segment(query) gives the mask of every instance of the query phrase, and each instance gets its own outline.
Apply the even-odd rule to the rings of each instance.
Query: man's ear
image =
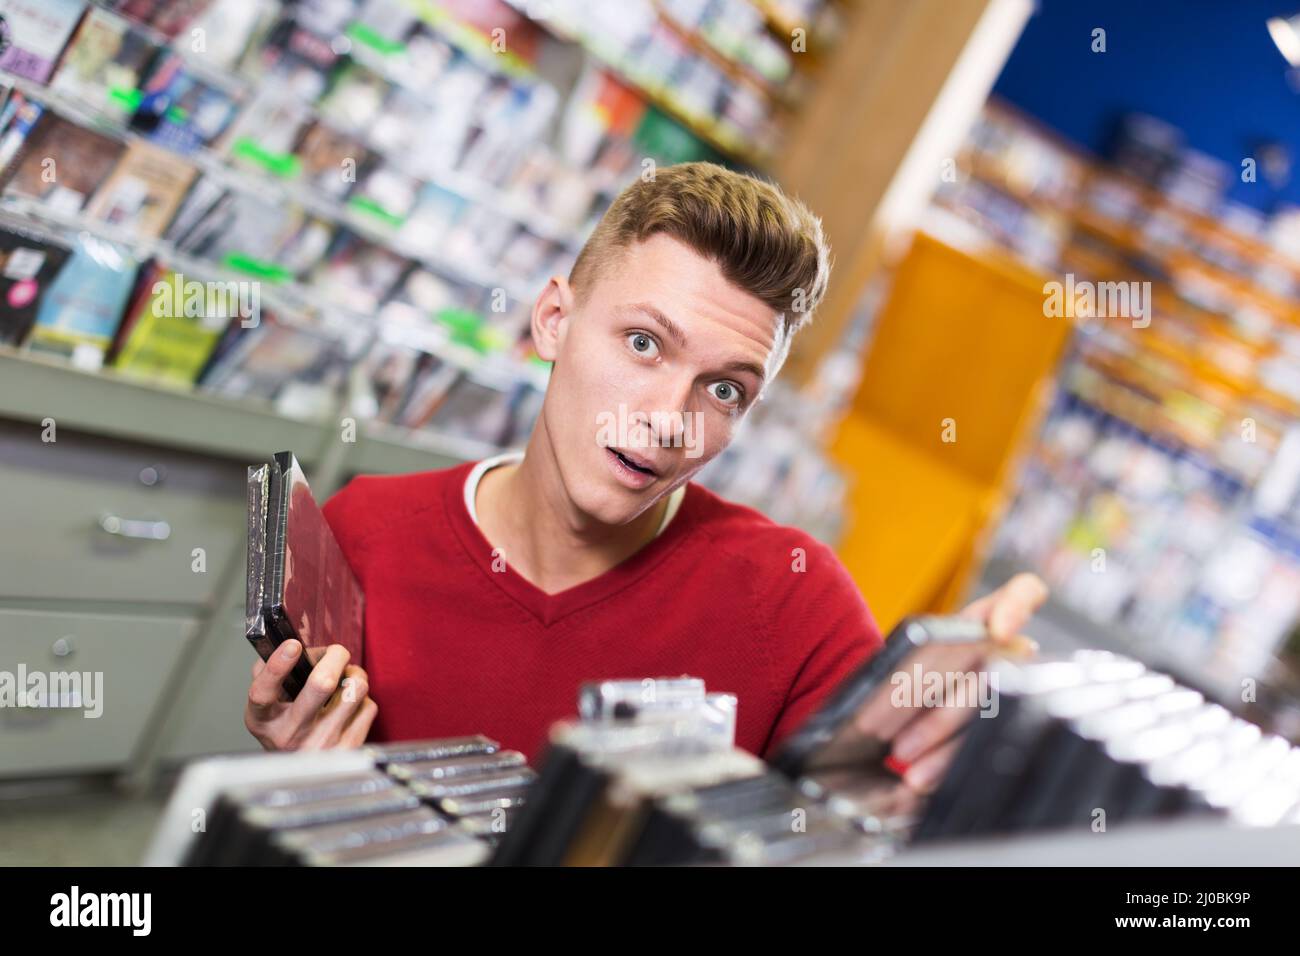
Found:
[[[565,276],[552,276],[534,304],[531,316],[531,332],[535,349],[543,361],[554,362],[562,345],[574,307],[574,296],[572,288]]]

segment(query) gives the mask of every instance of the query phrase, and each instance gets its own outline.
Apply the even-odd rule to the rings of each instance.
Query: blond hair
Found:
[[[662,232],[716,263],[729,281],[761,300],[784,317],[783,354],[794,332],[807,323],[825,293],[830,271],[830,257],[820,221],[803,203],[784,194],[777,186],[711,163],[697,162],[666,166],[626,187],[611,204],[580,252],[568,278],[580,303],[600,272],[610,267],[627,247]]]

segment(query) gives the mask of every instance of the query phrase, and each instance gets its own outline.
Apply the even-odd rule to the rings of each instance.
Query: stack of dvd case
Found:
[[[497,742],[480,735],[365,747],[369,768],[294,776],[224,787],[217,793],[204,828],[183,856],[184,865],[281,865],[298,866],[401,865],[459,866],[483,863],[517,808],[523,805],[534,774],[518,751],[502,750]]]
[[[207,829],[185,857],[196,864],[409,865],[875,865],[922,843],[1116,823],[1201,813],[1240,825],[1300,824],[1300,749],[1135,660],[1099,650],[1031,663],[1000,656],[981,624],[964,619],[929,616],[905,619],[883,645],[765,760],[734,746],[736,697],[707,691],[703,681],[689,676],[591,682],[578,689],[578,716],[553,725],[539,774],[520,755],[480,736],[366,747],[362,766],[333,764],[309,776],[223,785]],[[899,736],[938,707],[955,708],[944,722],[957,733],[955,754],[934,790],[921,794],[891,754]],[[990,695],[961,699],[963,680],[986,679]],[[941,696],[913,693],[941,678]]]
[[[1133,660],[1107,652],[1085,650],[1068,658],[1024,663],[998,656],[982,624],[960,618],[925,616],[904,620],[888,637],[882,650],[858,668],[766,762],[735,748],[719,729],[702,682],[689,679],[593,683],[580,693],[581,719],[555,725],[532,798],[492,855],[493,865],[868,865],[883,862],[917,843],[1020,831],[1085,827],[1199,813],[1217,814],[1240,825],[1300,824],[1300,749],[1232,714],[1222,706]],[[934,792],[922,793],[905,782],[906,769],[890,755],[898,736],[935,707],[953,708],[958,748]],[[963,681],[979,678],[988,694],[961,700]],[[914,692],[934,678],[944,690],[935,699]]]
[[[265,661],[284,640],[297,639],[307,648],[340,644],[348,650],[351,664],[362,665],[364,599],[360,586],[310,490],[304,474],[292,452],[278,452],[271,462],[248,467],[248,531],[246,637]],[[283,684],[290,698],[295,698],[310,676],[312,663],[304,652]]]
[[[862,842],[861,834],[822,804],[808,799],[756,756],[734,747],[735,696],[708,692],[698,677],[592,682],[579,690],[579,718],[553,726],[544,763],[531,799],[494,851],[492,865],[582,865],[755,864],[789,862],[822,849],[854,847]]]
[[[978,624],[957,618],[921,617],[902,621],[879,653],[848,678],[819,711],[783,745],[771,762],[801,790],[873,837],[874,850],[853,862],[871,862],[916,843],[1048,830],[1103,831],[1108,825],[1194,814],[1215,814],[1240,825],[1300,822],[1300,749],[1239,717],[1220,704],[1133,659],[1105,651],[1083,650],[1067,658],[1026,661],[990,657]],[[933,793],[922,794],[902,784],[889,756],[891,743],[920,713],[937,706],[962,708],[957,751]],[[987,675],[989,695],[978,700],[926,700],[902,691],[940,674],[948,696],[970,676]]]
[[[1038,662],[1004,671],[1000,711],[994,720],[976,722],[927,809],[914,835],[918,841],[1052,829],[1089,828],[1100,832],[1113,823],[1207,813],[1241,825],[1264,826],[1300,822],[1300,748],[1235,715],[1225,707],[1134,660],[1106,652],[1085,651],[1065,660]]]
[[[525,803],[536,773],[528,767],[522,753],[512,750],[502,750],[496,742],[480,735],[412,745],[396,744],[372,748],[377,760],[390,776],[402,783],[421,800],[437,809],[444,817],[458,821],[462,829],[494,845],[509,828],[516,814]]]

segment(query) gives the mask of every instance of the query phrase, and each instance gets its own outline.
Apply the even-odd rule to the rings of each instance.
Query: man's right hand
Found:
[[[365,740],[377,712],[377,705],[368,695],[368,678],[362,667],[349,665],[350,653],[340,645],[309,649],[308,654],[313,666],[309,680],[294,700],[288,700],[281,683],[293,668],[303,650],[300,641],[290,640],[280,644],[269,661],[255,660],[245,712],[245,726],[266,750],[306,750],[359,747]]]

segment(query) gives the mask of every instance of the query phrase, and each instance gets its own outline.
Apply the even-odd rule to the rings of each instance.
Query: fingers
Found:
[[[314,664],[309,678],[293,703],[291,711],[293,721],[302,727],[310,724],[318,712],[334,694],[350,659],[350,653],[341,645],[331,644]]]
[[[348,723],[340,737],[339,742],[339,747],[352,748],[361,746],[368,736],[372,724],[377,714],[378,708],[376,703],[371,697],[366,697],[361,706]]]
[[[344,670],[340,688],[337,695],[343,703],[351,706],[355,709],[368,695],[368,676],[365,670],[358,666],[349,664]]]
[[[896,758],[910,764],[921,759],[930,751],[938,747],[950,738],[976,714],[975,706],[941,706],[925,712],[903,729],[894,740],[892,752]]]
[[[903,777],[904,783],[918,792],[928,793],[937,787],[954,757],[961,741],[954,739],[926,753],[909,766]]]
[[[302,645],[296,639],[282,642],[268,661],[259,668],[256,664],[248,696],[249,706],[255,717],[262,718],[268,716],[271,709],[283,699],[282,681],[292,669],[302,651]]]
[[[1015,576],[999,590],[1000,597],[990,608],[987,620],[990,635],[996,640],[1008,640],[1027,624],[1032,615],[1041,607],[1049,594],[1045,583],[1034,574],[1024,573]]]
[[[997,589],[972,603],[961,612],[961,616],[986,622],[991,637],[999,641],[1009,639],[1019,631],[1042,605],[1048,596],[1047,586],[1037,575],[1021,572]]]
[[[909,657],[908,662],[890,677],[888,693],[883,690],[870,697],[854,718],[860,731],[883,740],[892,740],[925,709],[954,703],[956,688],[948,686],[954,681],[980,680],[977,673],[985,668],[983,645],[953,645],[935,644],[921,647]]]
[[[342,684],[319,713],[308,736],[308,744],[312,747],[328,747],[336,745],[345,727],[368,698],[368,680],[364,670],[356,666],[347,666],[344,672]]]
[[[958,616],[986,622],[991,605],[999,598],[1001,592],[1000,588],[972,602],[959,612]]]

